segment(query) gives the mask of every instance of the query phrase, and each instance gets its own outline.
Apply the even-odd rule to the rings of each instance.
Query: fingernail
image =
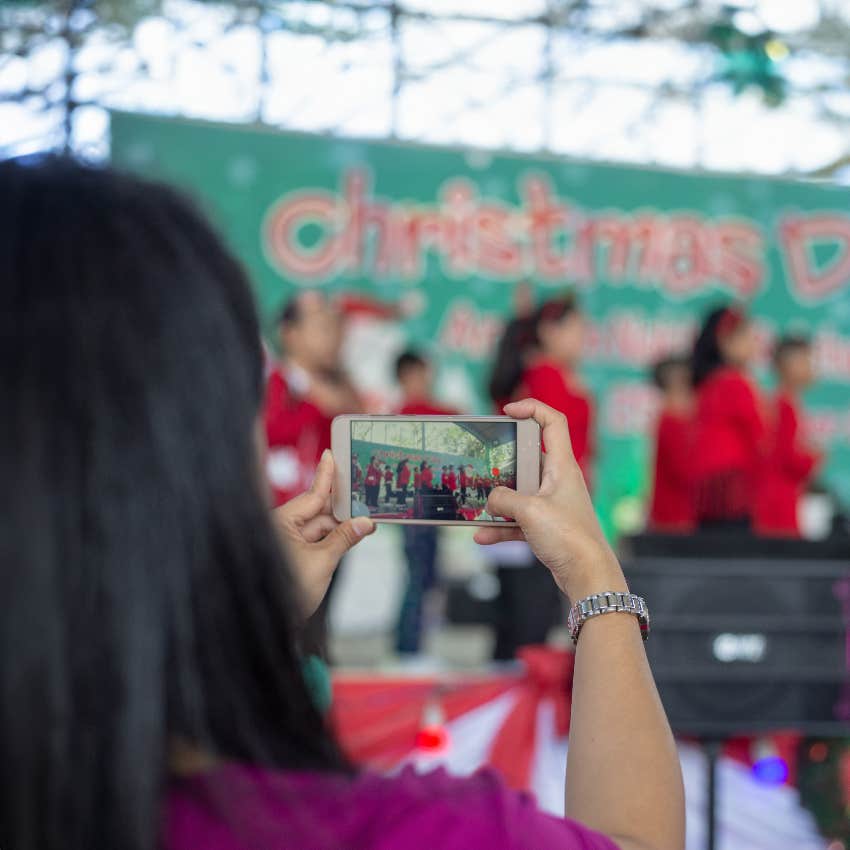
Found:
[[[332,456],[332,452],[330,449],[326,448],[322,453],[320,460],[320,462],[324,462],[327,458]]]
[[[367,517],[357,517],[352,520],[352,528],[358,536],[362,536],[371,531],[374,526],[373,521]]]

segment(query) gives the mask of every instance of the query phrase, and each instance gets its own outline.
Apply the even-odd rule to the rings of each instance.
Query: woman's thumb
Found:
[[[515,491],[503,486],[500,486],[492,490],[487,501],[487,510],[493,516],[502,517],[519,520],[524,512],[525,500],[529,497],[520,495]]]
[[[325,537],[323,543],[336,557],[341,557],[362,539],[375,531],[376,525],[369,517],[359,516],[341,523]]]

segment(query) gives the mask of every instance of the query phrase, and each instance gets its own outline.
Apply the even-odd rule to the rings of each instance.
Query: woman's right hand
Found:
[[[565,814],[607,835],[620,850],[683,850],[685,843],[685,810],[683,785],[675,743],[654,684],[638,627],[630,615],[592,617],[582,628],[575,659],[565,800]],[[507,405],[504,412],[518,419],[533,418],[542,426],[546,452],[539,492],[525,496],[501,487],[492,492],[487,507],[494,514],[516,517],[521,528],[481,527],[474,537],[484,544],[510,539],[526,539],[540,560],[551,570],[557,583],[573,602],[599,592],[628,590],[621,569],[599,526],[582,475],[572,453],[565,416],[533,399]]]
[[[504,412],[517,419],[532,418],[541,425],[545,452],[540,488],[535,495],[523,495],[504,487],[495,488],[488,498],[487,509],[490,515],[513,516],[521,527],[501,528],[495,527],[479,528],[474,537],[477,543],[486,545],[514,539],[526,540],[538,558],[548,567],[561,590],[573,601],[604,591],[626,591],[627,587],[619,564],[600,527],[580,469],[573,455],[566,418],[561,413],[534,399],[527,399],[505,405]]]

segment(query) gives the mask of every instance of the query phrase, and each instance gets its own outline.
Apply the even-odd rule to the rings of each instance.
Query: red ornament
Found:
[[[416,749],[421,751],[434,752],[444,750],[448,744],[448,733],[444,727],[440,725],[429,725],[421,728],[416,734],[415,745]]]
[[[500,473],[500,469],[498,467],[494,467],[491,471],[493,477],[498,477]]]
[[[828,747],[823,741],[819,741],[812,744],[809,749],[809,757],[812,762],[819,763],[825,761],[828,756]]]

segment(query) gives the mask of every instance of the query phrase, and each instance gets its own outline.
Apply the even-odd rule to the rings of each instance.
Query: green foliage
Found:
[[[788,50],[769,30],[754,34],[741,32],[728,17],[724,17],[710,26],[707,33],[707,41],[719,49],[720,53],[715,79],[728,83],[737,95],[749,88],[756,88],[762,91],[765,102],[772,106],[780,105],[786,98],[788,85],[776,58]]]
[[[516,448],[515,443],[510,442],[498,445],[491,449],[490,458],[491,467],[496,467],[503,471],[514,469],[516,460]]]
[[[442,454],[462,456],[467,459],[487,461],[488,455],[487,446],[472,434],[454,423],[424,423],[396,421],[355,421],[352,426],[352,439],[396,447]],[[498,457],[513,457],[513,443],[506,450],[504,446],[497,447],[501,452]]]
[[[96,17],[100,20],[100,24],[118,26],[129,34],[138,23],[146,17],[163,14],[163,0],[97,0],[90,6]]]
[[[462,455],[479,459],[486,460],[487,456],[486,446],[472,434],[457,425],[450,423],[430,423],[426,426],[426,448],[431,451],[456,455]]]

